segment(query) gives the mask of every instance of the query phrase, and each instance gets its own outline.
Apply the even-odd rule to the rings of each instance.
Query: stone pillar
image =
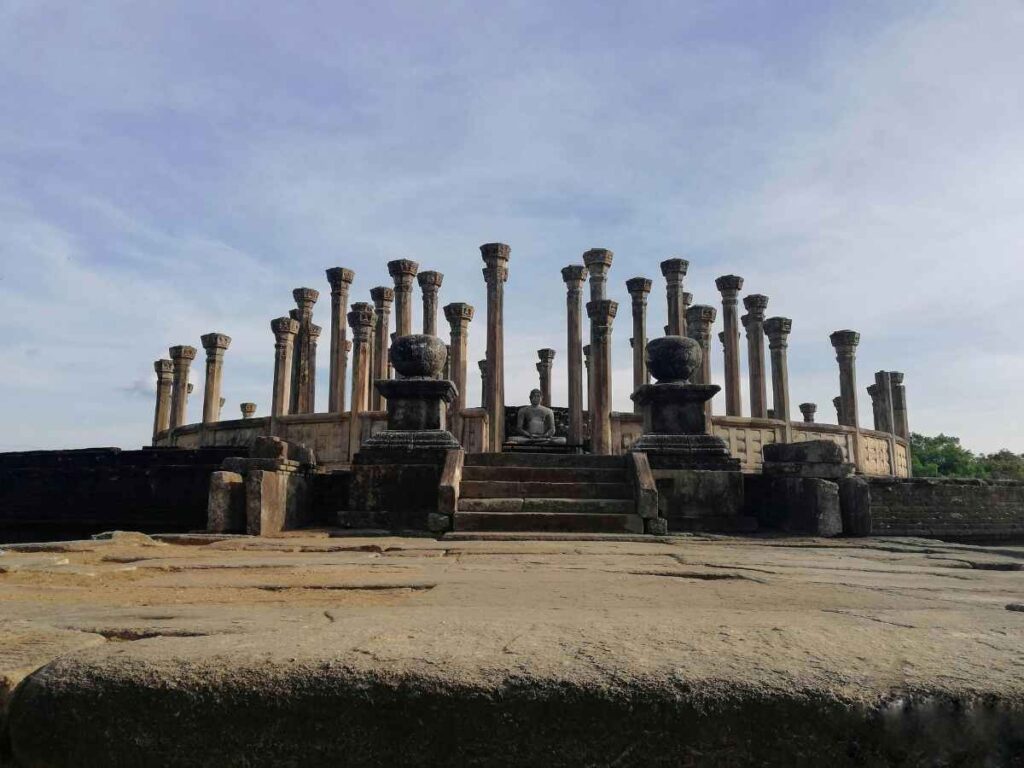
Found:
[[[857,398],[857,389],[855,363],[856,357],[856,351],[860,338],[860,334],[851,330],[841,330],[834,332],[830,335],[830,340],[836,351],[836,357],[840,371],[840,393],[842,412],[841,424],[855,428],[859,426]]]
[[[880,393],[880,387],[876,384],[872,384],[867,387],[867,392],[871,400],[873,421],[873,429],[877,431],[884,431],[884,418],[882,414],[882,407]]]
[[[206,367],[203,409],[203,424],[213,423],[219,420],[221,407],[221,396],[223,361],[224,355],[230,344],[231,340],[229,336],[219,333],[210,333],[202,336],[201,341],[206,353]]]
[[[769,297],[759,294],[745,296],[743,301],[747,314],[743,316],[742,321],[747,336],[750,412],[751,418],[767,418],[767,382],[765,372],[765,346],[763,325]]]
[[[668,309],[668,329],[665,335],[674,336],[687,336],[687,316],[688,304],[684,290],[684,279],[687,273],[689,262],[678,257],[661,262],[661,270],[666,282]]]
[[[244,402],[240,404],[240,408],[243,420],[250,419],[254,417],[256,410],[256,404],[251,402]]]
[[[582,312],[581,305],[582,287],[589,274],[586,267],[578,265],[570,265],[560,270],[567,289],[567,348],[569,426],[567,444],[577,446],[583,444],[583,399]]]
[[[587,422],[590,434],[593,435],[594,397],[593,399],[594,387],[594,369],[592,365],[592,355],[591,357],[592,346],[588,344],[583,347],[584,366],[586,370],[587,378]]]
[[[487,375],[488,361],[485,359],[478,361],[478,365],[481,379],[481,408],[486,410],[488,391],[488,384]]]
[[[893,391],[891,376],[889,371],[877,371],[875,375],[875,383],[878,388],[879,406],[879,426],[875,429],[897,435],[895,423]]]
[[[369,399],[366,404],[375,411],[382,410],[384,406],[383,399],[379,391],[371,385],[374,380],[389,379],[389,359],[390,335],[389,335],[391,307],[395,297],[394,289],[384,286],[377,286],[370,291],[375,313],[376,326],[372,333],[372,349],[370,353],[370,374],[368,381],[367,396],[372,398],[372,407]],[[369,409],[365,406],[363,410]]]
[[[604,301],[607,297],[607,276],[613,260],[614,253],[608,249],[596,248],[585,252],[582,257],[590,277],[590,301]]]
[[[711,385],[711,346],[710,342],[711,328],[717,316],[717,308],[706,305],[694,305],[687,308],[684,315],[686,332],[687,336],[700,344],[702,352],[702,359],[699,371],[696,375],[700,377],[697,383]],[[704,404],[709,425],[712,412],[712,404],[709,398]]]
[[[153,438],[170,427],[172,389],[174,374],[174,363],[168,359],[161,359],[154,362],[154,368],[157,376],[156,397],[153,432]]]
[[[467,394],[467,373],[468,327],[474,316],[474,307],[465,303],[452,303],[444,306],[444,315],[450,326],[449,365],[450,375],[456,389],[455,399],[450,412],[451,431],[457,436],[461,436],[462,430],[461,412],[468,407]]]
[[[388,270],[394,281],[394,289],[396,330],[398,337],[412,335],[412,292],[413,281],[417,274],[419,267],[417,263],[410,260],[401,259],[388,262]]]
[[[170,422],[170,429],[186,424],[187,399],[188,395],[188,380],[190,365],[196,356],[197,350],[190,346],[177,346],[169,348],[169,356],[172,361],[174,369],[172,392]]]
[[[318,342],[319,337],[322,331],[322,327],[311,323],[308,328],[307,349],[307,354],[309,378],[307,386],[306,405],[308,413],[315,413],[315,405],[316,361]]]
[[[275,360],[271,412],[272,417],[282,416],[289,413],[291,398],[290,390],[292,383],[293,360],[295,344],[299,328],[299,322],[289,317],[280,317],[271,321],[271,328],[275,336]]]
[[[792,323],[791,319],[782,317],[773,317],[767,319],[764,324],[764,331],[768,336],[771,361],[771,368],[774,418],[788,423],[790,419],[787,352],[788,346],[788,336],[791,331]]]
[[[490,243],[480,246],[481,256],[486,265],[483,271],[487,286],[487,393],[485,406],[489,415],[489,452],[501,452],[505,436],[505,399],[503,325],[504,285],[508,278],[509,246],[501,243]]]
[[[437,336],[437,327],[436,323],[439,291],[443,281],[444,274],[434,271],[423,271],[416,276],[422,293],[423,311],[423,334],[433,336]]]
[[[363,302],[359,302],[352,305],[347,317],[352,333],[352,380],[350,401],[349,434],[348,454],[350,462],[361,446],[360,414],[366,411],[368,407],[369,382],[371,378],[370,363],[370,339],[375,319],[375,313],[373,305]]]
[[[593,414],[591,420],[591,451],[596,454],[608,455],[612,453],[611,426],[611,406],[612,398],[611,375],[611,344],[612,324],[617,312],[617,303],[609,299],[589,301],[587,305],[588,316],[591,322],[591,337]]]
[[[350,269],[335,267],[326,270],[326,275],[331,287],[331,329],[328,410],[333,413],[345,412],[346,401],[345,384],[348,365],[347,310],[349,299],[349,290],[354,279],[354,272]]]
[[[553,363],[555,356],[555,350],[546,348],[537,351],[539,361],[536,366],[539,374],[539,386],[542,396],[542,405],[551,408],[551,378]]]
[[[293,358],[293,376],[291,396],[291,413],[311,413],[313,408],[311,398],[315,388],[315,373],[310,367],[310,338],[309,329],[312,319],[313,306],[319,297],[319,292],[310,288],[298,288],[293,290],[293,297],[298,307],[290,315],[300,323]]]
[[[738,295],[743,285],[743,278],[735,275],[725,275],[716,279],[716,286],[722,296],[723,320],[725,339],[724,359],[726,414],[730,416],[742,416],[738,317]]]
[[[633,391],[646,384],[650,383],[650,378],[647,367],[646,352],[647,341],[646,324],[648,296],[652,288],[652,280],[641,277],[636,277],[625,282],[632,301],[633,338],[631,342],[632,346],[633,366]],[[642,409],[640,403],[634,401],[634,411],[639,414]]]
[[[814,423],[817,407],[815,403],[810,403],[807,402],[799,404],[798,407],[802,414],[804,423]]]
[[[899,437],[909,440],[910,436],[904,380],[904,373],[892,371],[890,375],[892,385],[895,434]]]
[[[842,408],[842,404],[841,397],[834,397],[832,402],[836,412],[837,424],[843,424]]]

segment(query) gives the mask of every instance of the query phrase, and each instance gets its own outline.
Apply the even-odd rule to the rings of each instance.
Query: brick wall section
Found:
[[[0,542],[51,540],[77,538],[112,529],[122,529],[149,532],[179,532],[205,529],[210,475],[227,456],[247,455],[247,448],[152,449],[123,451],[114,447],[81,450],[43,451],[0,454]]]
[[[1024,482],[916,478],[910,479],[870,478],[872,535],[915,536],[964,541],[1024,540]]]

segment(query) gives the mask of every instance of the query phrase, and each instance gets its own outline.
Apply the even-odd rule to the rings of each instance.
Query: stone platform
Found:
[[[1024,735],[1024,546],[981,547],[908,539],[823,540],[676,536],[632,540],[627,536],[504,540],[494,535],[472,540],[332,536],[327,531],[277,538],[179,536],[163,541],[128,535],[111,540],[10,546],[0,556],[0,703],[4,766],[647,765],[995,765],[1020,765]]]

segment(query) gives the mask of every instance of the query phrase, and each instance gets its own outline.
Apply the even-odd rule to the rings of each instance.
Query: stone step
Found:
[[[473,512],[507,514],[526,513],[574,514],[635,514],[635,505],[632,499],[587,499],[565,498],[459,498],[458,512]]]
[[[464,466],[513,467],[539,467],[548,468],[555,467],[625,469],[625,456],[607,456],[603,455],[504,453],[478,453],[465,455]]]
[[[530,467],[484,466],[463,466],[463,481],[541,482],[560,483],[628,483],[628,476],[625,468]]]
[[[626,533],[641,534],[644,530],[643,519],[634,514],[605,514],[536,512],[511,514],[496,512],[460,512],[456,513],[454,520],[454,532],[491,531],[541,532],[553,532]]]
[[[463,480],[460,487],[460,497],[481,499],[530,498],[585,499],[633,499],[633,493],[631,486],[625,483],[532,482],[516,482]]]

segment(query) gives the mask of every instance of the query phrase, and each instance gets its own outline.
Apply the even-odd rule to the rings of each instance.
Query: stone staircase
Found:
[[[493,532],[644,533],[643,519],[637,514],[632,483],[628,474],[625,457],[558,454],[504,453],[500,454],[466,454],[454,524],[455,532]]]

